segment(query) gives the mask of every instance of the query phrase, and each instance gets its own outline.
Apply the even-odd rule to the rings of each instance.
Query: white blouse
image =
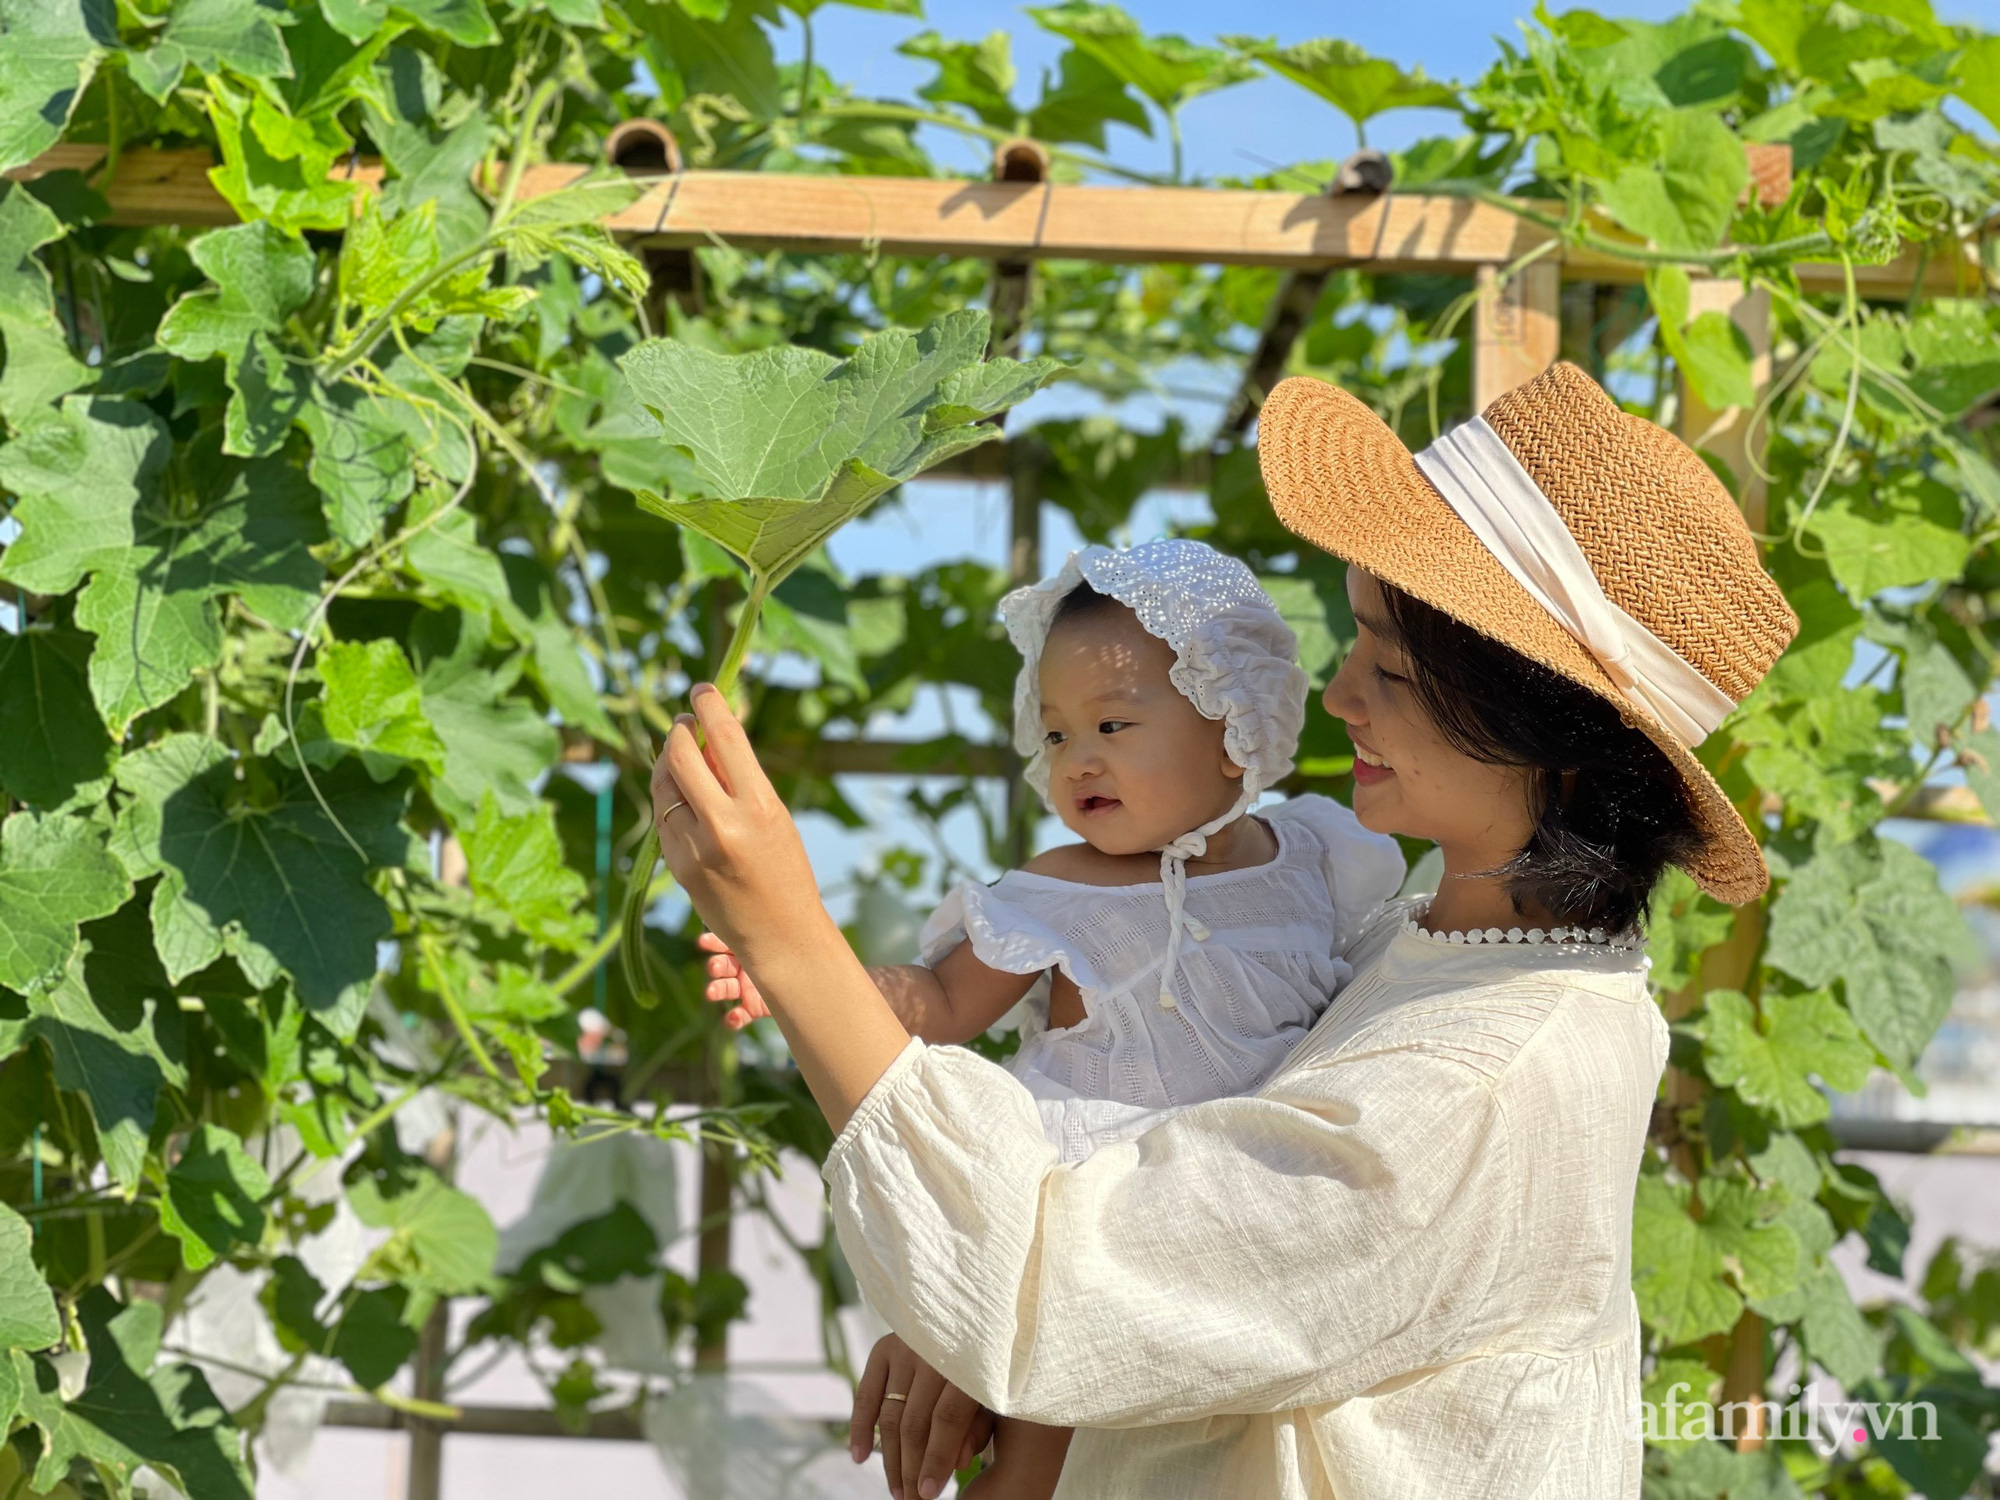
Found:
[[[982,963],[1006,973],[1038,973],[1058,968],[1078,985],[1086,1019],[1072,1026],[1049,1029],[1047,986],[1038,984],[1020,1010],[1023,1042],[1006,1065],[1036,1096],[1048,1135],[1068,1161],[1145,1130],[1179,1107],[1256,1088],[1304,1037],[1352,971],[1344,952],[1366,919],[1394,894],[1405,873],[1396,841],[1363,829],[1349,809],[1323,796],[1306,794],[1260,811],[1279,844],[1275,857],[1260,866],[1188,877],[1186,910],[1207,936],[1183,943],[1172,984],[1177,1002],[1171,1009],[1158,1002],[1169,920],[1160,882],[1105,888],[1023,871],[1009,872],[992,886],[960,882],[926,923],[918,945],[929,964],[966,940]]]
[[[1262,1088],[1185,1108],[1142,1135],[1063,1165],[1022,1082],[969,1050],[911,1040],[840,1132],[823,1167],[839,1242],[867,1300],[924,1360],[989,1408],[1037,1422],[1076,1426],[1056,1500],[1459,1500],[1627,1500],[1640,1494],[1639,1325],[1629,1277],[1634,1184],[1669,1037],[1636,950],[1586,946],[1444,945],[1401,929],[1411,904],[1393,903],[1352,951],[1357,975]]]

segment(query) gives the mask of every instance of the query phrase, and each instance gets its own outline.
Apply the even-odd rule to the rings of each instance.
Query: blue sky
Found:
[[[1209,42],[1218,31],[1275,37],[1283,43],[1336,35],[1407,66],[1419,63],[1433,76],[1465,82],[1477,77],[1497,54],[1495,36],[1514,37],[1533,0],[1411,0],[1369,5],[1288,0],[1232,0],[1227,6],[1190,0],[1124,0],[1125,8],[1150,29]],[[928,26],[951,38],[978,38],[995,29],[1008,30],[1025,93],[1043,66],[1051,65],[1065,44],[1037,28],[1020,7],[1002,7],[976,0],[926,0],[923,22],[831,4],[819,10],[815,23],[815,51],[835,76],[864,92],[907,97],[931,75],[931,66],[896,54],[896,44]],[[1193,102],[1183,113],[1189,173],[1210,176],[1256,173],[1264,159],[1282,162],[1342,156],[1354,148],[1352,128],[1335,110],[1292,84],[1267,77]],[[1402,111],[1371,122],[1371,144],[1391,148],[1450,127],[1450,117],[1432,111]],[[1167,144],[1113,126],[1112,153],[1127,166],[1165,171]],[[2000,29],[2000,0],[1932,0],[1939,15],[1949,21]],[[1607,15],[1659,20],[1691,8],[1684,0],[1605,0],[1594,8]],[[1553,10],[1574,8],[1558,0]]]
[[[1495,36],[1514,37],[1533,0],[1413,0],[1366,6],[1274,0],[1237,0],[1226,7],[1183,0],[1124,0],[1149,31],[1171,31],[1206,42],[1219,30],[1296,40],[1336,34],[1408,66],[1419,62],[1431,76],[1468,82],[1497,55]],[[834,75],[865,93],[908,98],[931,74],[931,66],[896,54],[896,44],[929,26],[952,38],[977,38],[997,28],[1009,30],[1023,94],[1062,50],[1061,40],[1040,31],[1021,10],[959,0],[927,0],[923,22],[829,4],[815,22],[815,53]],[[1354,146],[1352,127],[1336,111],[1292,84],[1264,78],[1193,102],[1183,114],[1187,171],[1205,177],[1255,174],[1264,163],[1344,156]],[[999,564],[1006,554],[1009,505],[1002,485],[919,482],[836,536],[829,551],[850,572],[910,572],[946,558],[977,557]],[[921,844],[912,823],[892,810],[901,780],[846,778],[849,796],[880,819],[872,829],[848,834],[817,815],[802,820],[810,852],[839,914],[846,915],[844,881],[894,843]],[[1140,503],[1126,540],[1144,540],[1207,510],[1203,496],[1155,494]],[[1393,147],[1453,128],[1453,118],[1435,111],[1402,111],[1371,121],[1371,144]],[[1166,170],[1167,144],[1114,125],[1110,144],[1114,158],[1135,168]],[[876,734],[900,738],[936,734],[944,725],[939,706],[928,701],[903,718],[870,726]],[[1043,555],[1050,571],[1080,539],[1065,513],[1044,507]],[[1944,18],[2000,30],[2000,0],[1933,0]],[[1679,0],[1626,0],[1600,6],[1605,14],[1661,20],[1689,8]],[[981,153],[940,132],[926,142],[944,160],[979,170]],[[962,813],[947,823],[946,840],[968,859],[977,845],[972,820]],[[1021,414],[1035,420],[1068,409],[1058,390],[1037,399]],[[970,702],[960,698],[953,710],[961,730],[980,719]],[[780,42],[781,55],[797,57],[797,24]],[[1041,842],[1066,842],[1068,837],[1050,818]],[[1981,863],[1979,851],[1951,851]]]

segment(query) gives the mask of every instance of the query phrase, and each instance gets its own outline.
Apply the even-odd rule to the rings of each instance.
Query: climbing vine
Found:
[[[2000,202],[2000,37],[1940,22],[1922,0],[1711,0],[1661,25],[1538,9],[1476,80],[1446,84],[1341,42],[1162,36],[1091,0],[1028,9],[1065,50],[1038,81],[1018,77],[1006,34],[955,40],[924,29],[917,0],[888,0],[928,78],[912,99],[872,99],[827,73],[813,39],[842,13],[799,0],[0,0],[0,544],[0,1403],[7,1493],[124,1494],[143,1467],[204,1500],[252,1493],[256,1436],[290,1390],[336,1390],[429,1413],[492,1352],[521,1352],[572,1419],[634,1391],[608,1350],[605,1296],[636,1278],[672,1355],[716,1352],[748,1289],[710,1256],[688,1277],[658,1225],[625,1201],[506,1251],[483,1207],[453,1184],[444,1119],[537,1120],[567,1139],[696,1139],[746,1212],[784,1149],[823,1159],[829,1140],[775,1034],[718,1027],[689,925],[643,839],[652,751],[692,680],[734,671],[789,804],[855,829],[867,822],[829,749],[915,707],[958,704],[944,730],[899,752],[908,827],[972,816],[996,864],[1020,833],[990,777],[1015,665],[993,613],[1008,572],[973,559],[851,577],[822,544],[869,504],[936,504],[902,482],[1002,434],[1000,415],[1060,374],[1095,414],[1006,426],[1007,467],[1093,541],[1122,536],[1142,495],[1168,482],[1206,490],[1208,517],[1185,528],[1249,559],[1292,617],[1320,682],[1352,639],[1337,568],[1275,526],[1244,443],[1219,407],[1282,286],[1273,270],[1045,262],[1017,316],[989,297],[992,269],[972,260],[627,249],[599,227],[646,185],[608,167],[529,193],[533,166],[597,162],[620,122],[659,121],[689,167],[880,175],[980,174],[995,142],[1033,136],[1060,177],[1153,182],[1117,153],[1132,131],[1161,135],[1180,178],[1187,103],[1269,73],[1311,92],[1365,133],[1385,110],[1445,110],[1454,130],[1388,154],[1396,190],[1461,195],[1520,214],[1618,269],[1568,319],[1571,347],[1635,411],[1671,423],[1694,402],[1747,423],[1751,469],[1713,458],[1758,517],[1767,560],[1804,621],[1799,643],[1701,753],[1768,840],[1774,894],[1737,913],[1674,881],[1658,903],[1652,949],[1675,1048],[1635,1206],[1634,1284],[1648,1335],[1648,1398],[1777,1400],[1818,1371],[1858,1400],[1931,1402],[1940,1436],[1833,1446],[1776,1425],[1734,1442],[1664,1434],[1648,1448],[1649,1493],[1678,1497],[1958,1495],[1974,1488],[2000,1405],[1971,1356],[2000,1352],[2000,1272],[1951,1245],[1923,1271],[1918,1305],[1857,1309],[1828,1252],[1857,1236],[1875,1269],[1902,1275],[1909,1226],[1869,1172],[1836,1158],[1827,1097],[1885,1069],[1912,1082],[1971,942],[1932,868],[1880,826],[1944,806],[2000,813],[2000,737],[1984,707],[2000,654],[1993,211]],[[1470,409],[1467,285],[1352,268],[1328,275],[1286,359],[1367,398],[1415,446]],[[130,211],[120,168],[198,147],[236,223],[200,228]],[[864,948],[962,862],[941,835],[867,871],[855,935]],[[247,1302],[276,1354],[245,1372],[183,1346],[185,1321],[223,1296]],[[1694,278],[1728,278],[1770,297],[1771,377],[1740,326],[1693,297]],[[1341,792],[1352,760],[1338,723],[1313,715],[1295,786]],[[808,386],[826,401],[758,464],[742,414]],[[855,1295],[834,1243],[793,1243],[825,1294],[828,1360],[848,1361],[833,1311]],[[414,1398],[402,1377],[450,1299],[477,1305]],[[1787,146],[1792,177],[1779,197],[1754,192],[1746,146]],[[1341,164],[1304,161],[1232,185],[1324,189]],[[368,1247],[336,1276],[321,1250],[338,1222]],[[1913,276],[1888,297],[1857,272],[1902,258]],[[608,1031],[626,1066],[592,1081]]]

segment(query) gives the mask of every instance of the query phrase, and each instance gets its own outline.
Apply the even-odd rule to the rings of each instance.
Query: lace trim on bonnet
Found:
[[[1015,690],[1014,746],[1027,760],[1026,779],[1053,809],[1039,693],[1039,664],[1051,623],[1063,597],[1081,582],[1131,608],[1144,630],[1166,642],[1177,656],[1169,680],[1206,717],[1223,721],[1225,754],[1245,771],[1239,796],[1227,812],[1161,848],[1161,875],[1169,916],[1169,946],[1162,969],[1160,1005],[1172,1009],[1182,934],[1202,942],[1208,931],[1185,912],[1185,861],[1205,852],[1208,836],[1247,812],[1261,794],[1291,771],[1310,683],[1297,663],[1297,638],[1245,564],[1202,543],[1170,538],[1119,551],[1096,545],[1073,552],[1057,575],[1007,594],[999,606],[1011,639],[1024,659]]]

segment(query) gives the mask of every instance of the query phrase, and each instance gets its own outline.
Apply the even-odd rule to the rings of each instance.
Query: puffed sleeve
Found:
[[[1325,796],[1306,793],[1260,810],[1259,817],[1289,820],[1302,824],[1316,836],[1323,848],[1322,865],[1339,924],[1335,952],[1344,951],[1363,930],[1372,916],[1399,891],[1408,869],[1396,840],[1363,827],[1351,809]]]
[[[1281,1410],[1349,1398],[1392,1376],[1427,1368],[1458,1352],[1511,1244],[1509,1200],[1519,1193],[1505,1118],[1486,1076],[1453,1057],[1399,1045],[1282,1071],[1258,1093],[1192,1104],[1142,1135],[1062,1166],[1022,1082],[970,1051],[911,1040],[837,1137],[823,1170],[839,1240],[867,1300],[918,1354],[981,1403],[1041,1423],[1120,1427]]]
[[[934,965],[961,942],[970,942],[975,955],[990,968],[1006,973],[1027,974],[1060,968],[1083,989],[1102,989],[1102,980],[1063,940],[1047,907],[1060,897],[1020,891],[1015,880],[1005,876],[992,887],[964,880],[954,885],[922,927],[917,944],[924,963]]]

